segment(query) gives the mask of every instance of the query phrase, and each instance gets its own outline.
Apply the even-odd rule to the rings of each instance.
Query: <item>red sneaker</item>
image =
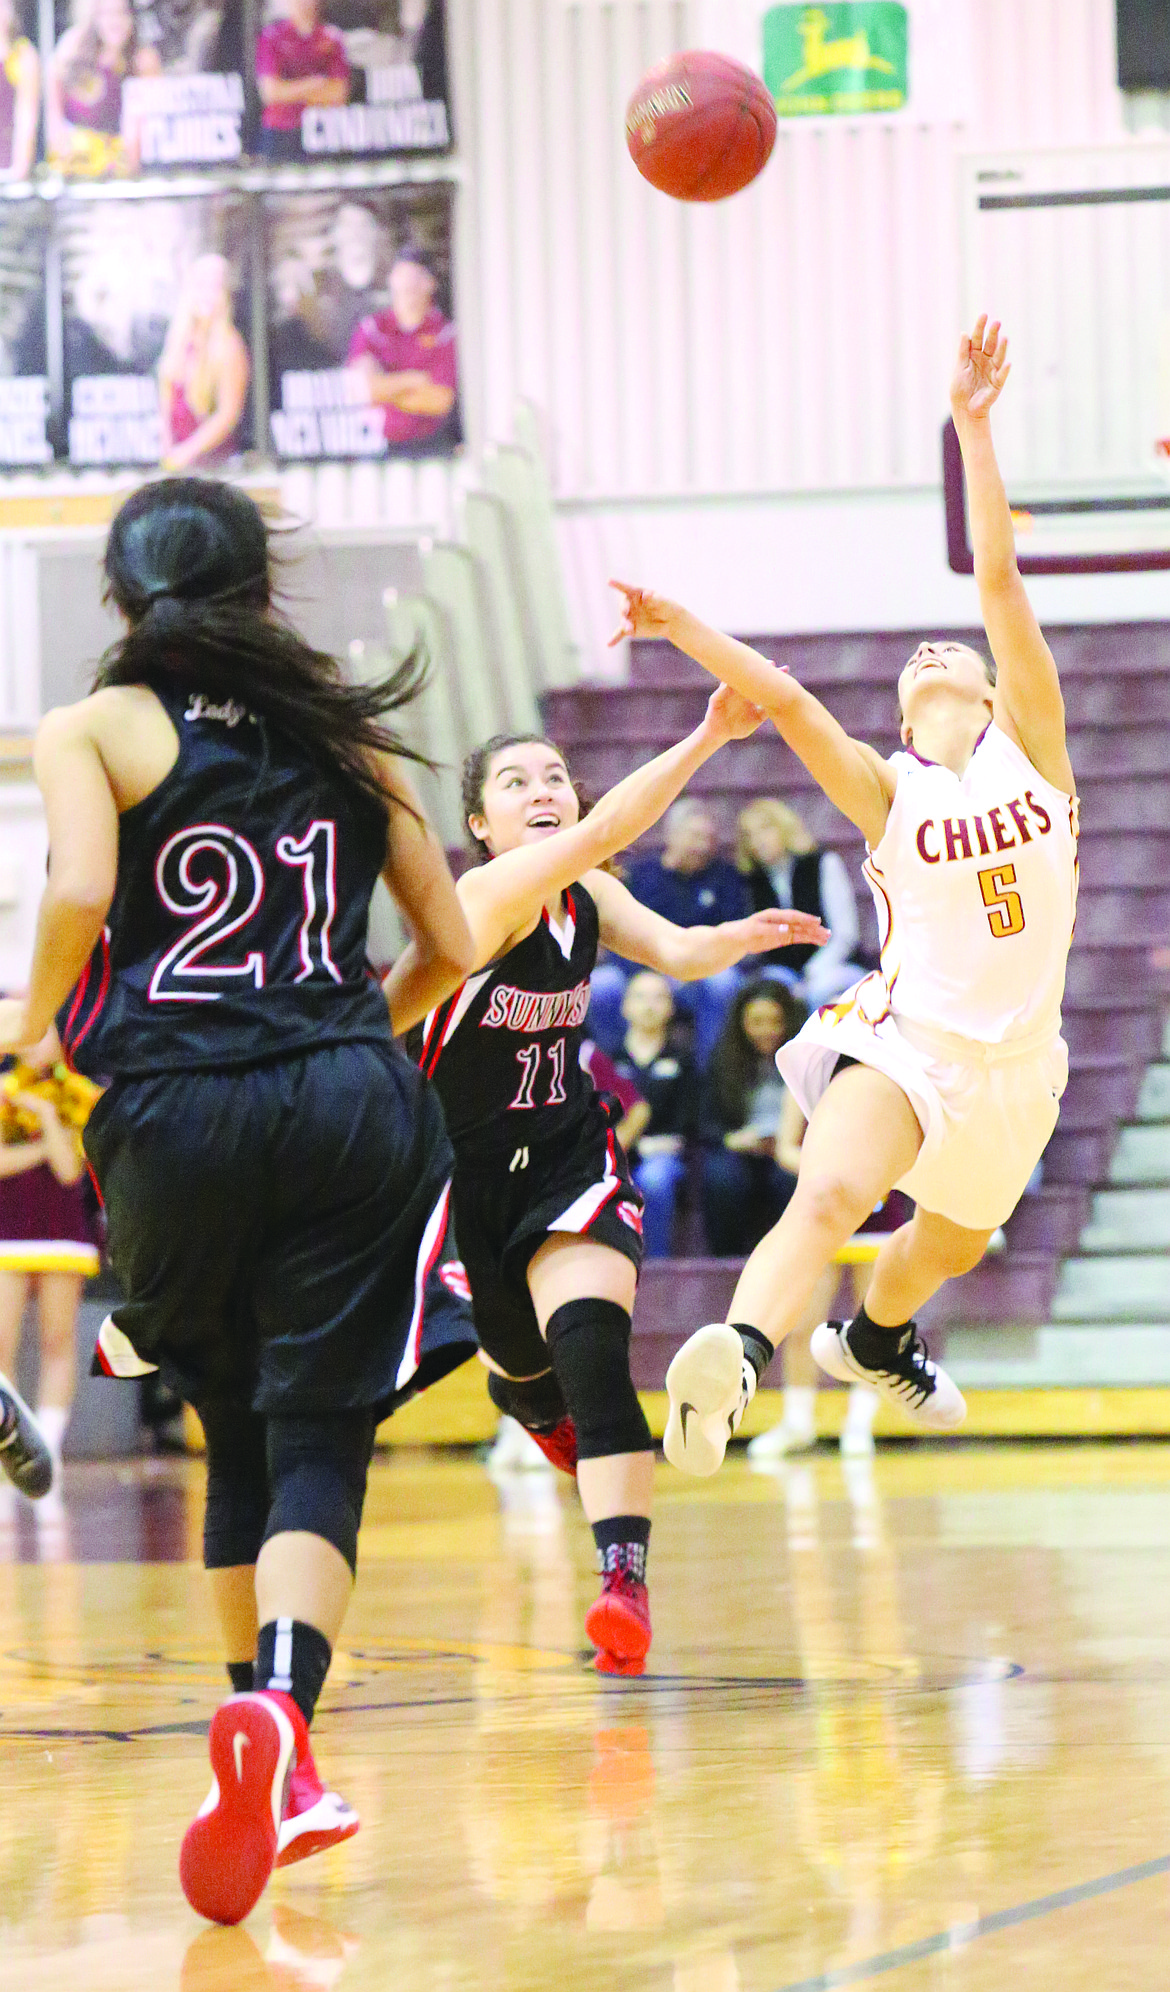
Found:
[[[572,1418],[566,1414],[550,1431],[542,1432],[529,1430],[529,1436],[556,1468],[575,1478],[577,1463],[577,1435]]]
[[[588,1636],[598,1649],[595,1665],[598,1672],[621,1673],[640,1672],[652,1638],[647,1586],[624,1569],[619,1568],[605,1573],[601,1593],[586,1615],[585,1625]]]
[[[210,1793],[184,1837],[180,1857],[180,1880],[190,1906],[210,1921],[235,1925],[250,1913],[265,1888],[275,1862],[287,1780],[295,1755],[308,1748],[307,1728],[296,1704],[284,1693],[265,1691],[231,1697],[217,1710],[209,1729],[209,1750],[213,1779]]]
[[[285,1867],[353,1837],[360,1828],[360,1816],[336,1793],[323,1787],[308,1741],[298,1753],[289,1778],[280,1828],[275,1867]]]

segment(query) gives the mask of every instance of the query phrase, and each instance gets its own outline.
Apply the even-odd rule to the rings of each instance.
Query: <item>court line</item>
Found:
[[[1170,1856],[1165,1856],[999,1911],[897,1949],[779,1988],[779,1992],[835,1992],[839,1988],[860,1984],[901,1967],[941,1953],[961,1950],[976,1940],[1170,1872]]]

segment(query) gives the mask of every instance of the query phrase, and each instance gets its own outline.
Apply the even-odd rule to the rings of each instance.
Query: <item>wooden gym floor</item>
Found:
[[[823,1992],[846,1985],[909,1992],[1119,1992],[1164,1986],[1170,1850],[1170,1445],[903,1445],[846,1470],[833,1450],[761,1475],[737,1456],[714,1482],[690,1483],[661,1467],[651,1569],[657,1638],[642,1682],[603,1682],[583,1664],[581,1618],[594,1589],[590,1538],[567,1482],[529,1473],[497,1486],[468,1454],[398,1453],[374,1467],[355,1604],[316,1728],[319,1763],[364,1816],[354,1843],[281,1874],[241,1931],[209,1931],[185,1908],[175,1875],[179,1838],[207,1787],[203,1726],[223,1691],[197,1559],[203,1474],[197,1461],[71,1467],[58,1511],[0,1510],[0,1987],[75,1992],[514,1992]]]

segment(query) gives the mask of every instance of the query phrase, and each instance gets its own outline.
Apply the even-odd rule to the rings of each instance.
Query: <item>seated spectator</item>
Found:
[[[789,945],[761,959],[798,975],[803,994],[812,1007],[841,993],[867,971],[853,959],[860,933],[855,896],[845,865],[835,851],[819,849],[796,811],[776,798],[756,798],[741,811],[737,825],[736,866],[747,887],[753,911],[776,906],[817,912],[832,937],[821,947]]]
[[[718,855],[718,830],[713,816],[703,801],[683,798],[664,817],[665,841],[661,854],[636,858],[627,869],[625,881],[632,894],[644,905],[682,927],[713,925],[742,918],[753,910],[745,882],[728,859]],[[696,1058],[704,1065],[717,1037],[729,1002],[741,981],[734,967],[712,977],[676,986],[675,1001],[693,1017]],[[613,956],[594,971],[592,985],[597,1017],[590,1020],[601,1042],[612,1053],[620,1039],[614,1019],[632,967]]]
[[[776,1156],[786,1090],[775,1065],[775,1052],[801,1028],[805,1012],[798,998],[781,982],[758,977],[741,988],[732,1003],[710,1061],[701,1115],[703,1213],[709,1248],[716,1257],[745,1257],[783,1212],[795,1186],[795,1174],[779,1165]]]
[[[675,1004],[668,979],[646,970],[631,977],[621,1005],[626,1031],[616,1062],[617,1071],[637,1087],[649,1110],[642,1129],[627,1150],[633,1174],[645,1200],[644,1237],[647,1258],[670,1257],[676,1204],[686,1173],[685,1146],[697,1127],[697,1078],[693,1064],[671,1040]]]

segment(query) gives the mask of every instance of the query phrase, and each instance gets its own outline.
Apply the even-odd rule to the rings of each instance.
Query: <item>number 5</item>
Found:
[[[987,915],[991,932],[994,938],[1006,938],[1022,932],[1026,924],[1019,894],[1010,888],[1016,885],[1015,865],[1008,863],[1004,865],[981,870],[977,875],[984,906],[989,910]]]

